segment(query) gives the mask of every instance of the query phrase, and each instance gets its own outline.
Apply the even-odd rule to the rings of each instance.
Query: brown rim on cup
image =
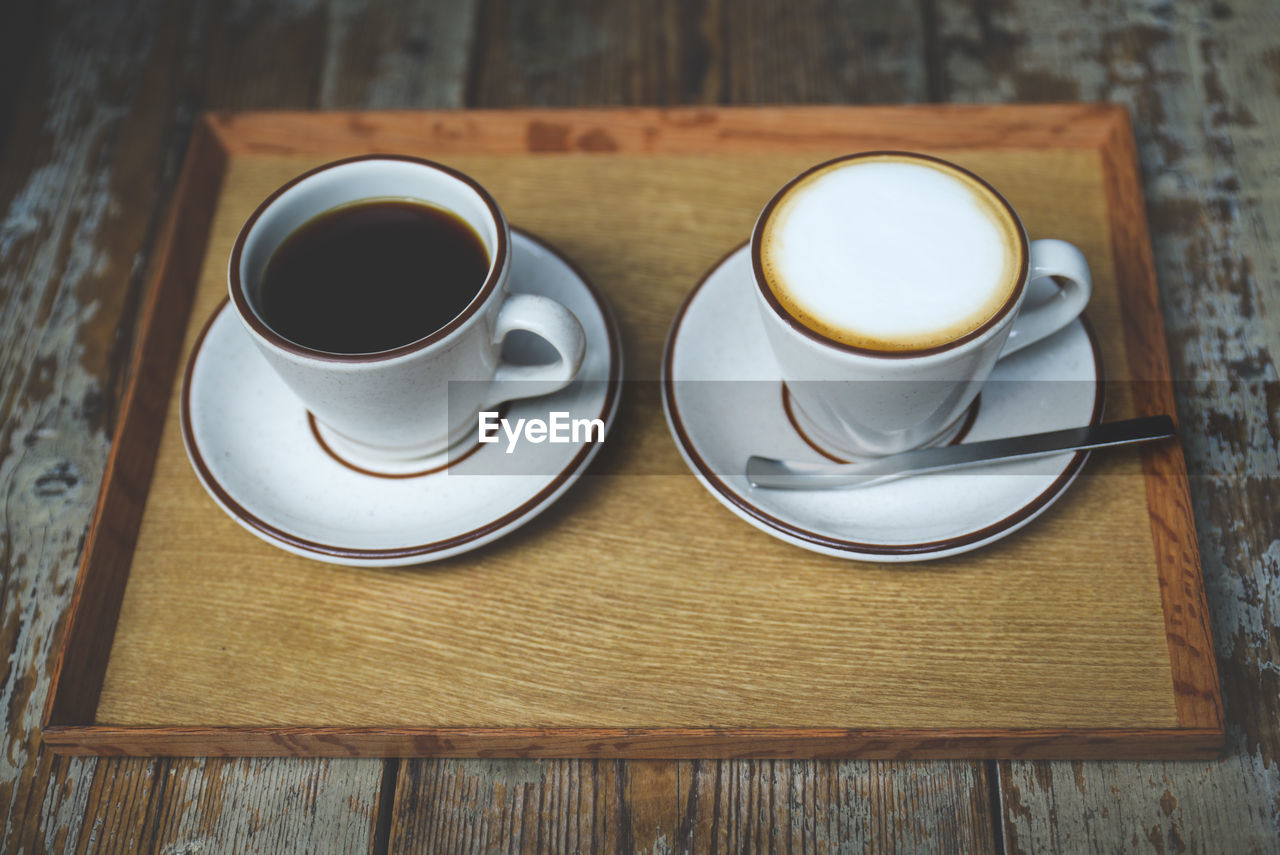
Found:
[[[750,251],[752,270],[757,287],[772,311],[793,329],[818,343],[846,352],[864,356],[897,359],[927,356],[953,349],[982,336],[1000,323],[1018,303],[1026,287],[1029,264],[1029,243],[1020,219],[1008,201],[987,181],[973,172],[942,158],[920,153],[895,150],[874,150],[838,156],[808,168],[782,186],[765,205],[754,226],[750,241]],[[1018,272],[1013,289],[1000,308],[978,327],[948,342],[925,348],[883,349],[868,348],[839,341],[809,327],[785,308],[775,295],[764,274],[761,255],[764,227],[778,204],[801,182],[818,172],[844,162],[875,157],[892,157],[932,162],[971,179],[988,193],[1006,212],[1015,225],[1018,238]]]
[[[354,156],[326,163],[295,177],[271,193],[254,211],[240,229],[233,247],[229,265],[230,291],[237,310],[255,332],[274,346],[298,356],[334,362],[365,363],[391,360],[423,349],[442,340],[475,315],[494,290],[509,257],[509,241],[504,217],[496,202],[486,190],[467,175],[435,161],[406,155],[373,154]],[[414,341],[389,350],[358,354],[344,354],[308,348],[282,336],[265,323],[248,298],[241,274],[242,254],[248,235],[265,211],[284,193],[307,179],[334,168],[358,162],[379,160],[407,162],[431,168],[463,183],[477,194],[498,226],[497,236],[488,274],[478,291],[462,311],[442,327]]]

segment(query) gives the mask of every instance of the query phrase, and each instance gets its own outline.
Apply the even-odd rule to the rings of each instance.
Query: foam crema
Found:
[[[887,153],[842,160],[803,176],[777,201],[761,229],[759,255],[765,280],[776,301],[801,324],[826,338],[855,347],[883,351],[913,351],[944,346],[982,327],[1002,309],[1016,289],[1022,266],[1023,245],[1020,226],[998,195],[974,176],[942,162]]]

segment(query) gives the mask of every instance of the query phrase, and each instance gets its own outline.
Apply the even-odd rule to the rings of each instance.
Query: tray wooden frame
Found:
[[[1038,105],[1030,106],[804,107],[771,108],[463,111],[431,113],[214,113],[197,122],[145,301],[124,404],[83,556],[45,711],[43,739],[55,752],[72,754],[369,756],[913,758],[1208,758],[1218,755],[1224,743],[1223,713],[1182,451],[1177,443],[1164,444],[1143,459],[1175,698],[1178,727],[1167,729],[910,730],[654,728],[125,727],[93,723],[155,460],[155,438],[164,422],[216,202],[230,158],[261,153],[313,154],[337,157],[375,150],[515,154],[573,150],[705,154],[844,146],[850,148],[1067,148],[1095,150],[1103,166],[1137,414],[1176,412],[1134,143],[1126,110],[1111,105]]]

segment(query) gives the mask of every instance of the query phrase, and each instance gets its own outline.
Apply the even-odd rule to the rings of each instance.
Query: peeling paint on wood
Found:
[[[471,853],[591,852],[682,853],[711,852],[851,852],[892,850],[916,853],[990,851],[994,845],[986,811],[987,784],[985,764],[959,763],[914,764],[793,761],[726,762],[720,761],[639,762],[605,761],[439,761],[418,761],[405,767],[397,790],[390,850]]]
[[[1251,0],[1178,4],[1111,0],[1082,11],[1042,3],[940,4],[938,20],[948,95],[958,100],[1082,98],[1125,102],[1133,111],[1177,392],[1183,439],[1193,477],[1193,499],[1226,708],[1229,748],[1213,765],[1001,763],[1007,851],[1267,851],[1280,841],[1280,777],[1276,773],[1280,702],[1280,595],[1276,583],[1280,563],[1280,388],[1276,358],[1280,350],[1280,257],[1274,223],[1280,222],[1280,189],[1273,137],[1280,118],[1280,93],[1265,72],[1280,18],[1273,3]]]
[[[162,776],[163,796],[155,822],[155,837],[164,852],[266,852],[283,851],[352,853],[370,850],[374,836],[382,761],[370,760],[299,764],[262,759],[203,759],[186,761],[161,761],[157,774]]]

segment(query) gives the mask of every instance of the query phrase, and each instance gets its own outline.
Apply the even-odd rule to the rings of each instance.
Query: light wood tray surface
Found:
[[[287,554],[255,538],[222,513],[200,487],[183,451],[177,408],[179,375],[153,416],[154,477],[137,497],[142,520],[130,556],[111,551],[123,588],[110,652],[81,667],[71,629],[45,740],[62,750],[155,753],[557,754],[603,756],[996,756],[1190,756],[1214,752],[1221,743],[1221,721],[1180,450],[1096,455],[1064,498],[1020,533],[969,555],[918,565],[876,565],[823,557],[777,541],[728,513],[685,469],[666,430],[655,385],[665,335],[680,303],[707,268],[746,237],[763,202],[790,176],[829,155],[890,144],[945,156],[987,177],[1018,209],[1032,237],[1061,237],[1080,245],[1094,267],[1095,295],[1087,313],[1098,335],[1108,384],[1107,418],[1171,409],[1159,316],[1134,317],[1155,295],[1124,113],[1100,107],[938,109],[814,109],[653,112],[321,116],[265,114],[215,117],[202,127],[189,159],[221,180],[188,176],[179,205],[205,206],[207,251],[187,264],[195,290],[189,314],[169,312],[187,330],[179,361],[226,293],[225,263],[239,226],[270,190],[313,165],[356,151],[391,150],[439,159],[474,176],[494,194],[512,222],[550,241],[578,264],[611,302],[621,326],[628,377],[615,430],[587,475],[549,511],[511,536],[467,555],[423,567],[379,571],[330,566]],[[86,600],[84,575],[102,572],[106,547],[89,545],[76,609],[113,610]],[[156,288],[175,288],[173,270],[160,270]],[[59,685],[82,671],[88,688]]]

